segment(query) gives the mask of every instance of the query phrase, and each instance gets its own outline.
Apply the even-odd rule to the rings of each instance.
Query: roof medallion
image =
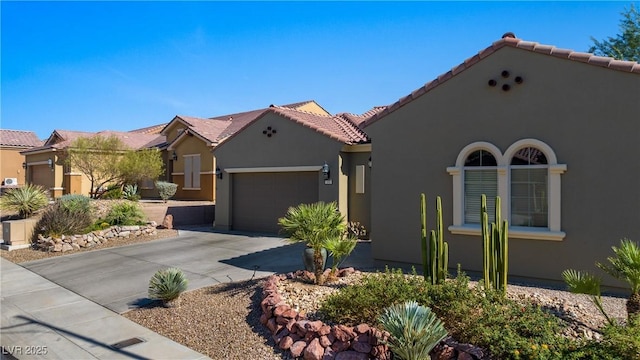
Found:
[[[493,78],[488,81],[488,85],[491,87],[496,87],[498,86],[505,92],[509,91],[513,86],[517,85],[521,85],[524,81],[522,76],[518,75],[512,77],[512,74],[507,70],[503,70],[500,75],[499,80]]]
[[[270,126],[266,128],[262,133],[268,137],[271,137],[276,134],[277,131]]]

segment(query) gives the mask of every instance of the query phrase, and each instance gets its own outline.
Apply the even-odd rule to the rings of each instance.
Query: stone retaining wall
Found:
[[[104,230],[94,231],[88,234],[76,235],[63,235],[59,237],[45,237],[40,234],[35,244],[37,248],[45,251],[56,252],[64,252],[78,250],[81,248],[89,248],[107,242],[112,239],[156,235],[157,231],[156,229],[157,225],[154,221],[149,224],[140,226],[113,226]]]
[[[308,278],[309,274],[303,271],[293,273],[272,275],[265,280],[262,285],[263,291],[260,322],[269,329],[276,344],[280,349],[288,350],[293,357],[308,360],[366,360],[370,359],[389,360],[393,358],[386,342],[390,336],[388,332],[379,330],[367,324],[361,324],[354,327],[350,327],[343,325],[334,325],[330,326],[318,320],[310,321],[286,304],[278,292],[278,282],[285,279],[302,278]],[[448,336],[431,351],[431,359],[444,360],[478,360],[489,359],[488,355],[480,348],[472,345],[459,343]],[[353,269],[341,269],[338,276],[344,276],[353,273]]]

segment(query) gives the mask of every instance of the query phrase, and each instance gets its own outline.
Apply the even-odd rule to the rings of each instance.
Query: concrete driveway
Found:
[[[267,276],[274,273],[283,273],[303,268],[302,261],[303,244],[291,244],[278,237],[221,233],[214,232],[206,228],[193,228],[189,230],[179,230],[179,237],[138,244],[28,262],[21,265],[47,279],[84,297],[119,313],[148,303],[147,290],[149,279],[157,270],[169,267],[178,267],[184,271],[189,281],[189,290],[227,282],[238,281]],[[343,265],[369,269],[373,268],[369,243],[359,243],[353,254]]]

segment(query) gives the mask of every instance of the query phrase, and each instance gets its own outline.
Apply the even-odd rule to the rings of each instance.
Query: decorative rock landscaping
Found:
[[[276,345],[281,349],[289,351],[294,358],[302,358],[306,360],[356,360],[377,359],[384,360],[392,358],[391,354],[386,342],[390,336],[388,332],[379,330],[367,324],[362,324],[352,327],[341,325],[329,325],[319,320],[310,320],[303,311],[298,311],[290,306],[279,292],[280,282],[286,280],[304,279],[308,281],[314,275],[304,271],[298,271],[294,273],[272,275],[265,280],[262,285],[263,297],[260,305],[262,312],[260,322],[269,330]],[[436,347],[432,353],[432,359],[454,359],[477,360],[487,358],[482,349],[468,344],[461,344],[448,337]],[[338,271],[338,277],[349,276],[355,272],[352,267]]]
[[[148,224],[140,226],[113,226],[103,230],[94,231],[88,234],[76,235],[63,235],[59,237],[45,237],[39,234],[35,247],[41,250],[52,252],[64,252],[78,250],[82,248],[88,248],[105,243],[116,238],[132,238],[142,236],[155,236],[157,233],[157,225],[154,221]]]

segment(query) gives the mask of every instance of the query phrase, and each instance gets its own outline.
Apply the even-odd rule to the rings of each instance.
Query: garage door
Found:
[[[232,229],[245,231],[275,233],[279,231],[277,220],[284,215],[290,206],[295,206],[301,203],[312,203],[318,201],[318,188],[319,176],[317,172],[279,172],[275,173],[241,173],[233,174],[232,197]]]
[[[52,187],[51,181],[53,174],[51,170],[48,165],[32,165],[28,167],[31,172],[31,176],[29,182],[35,185],[40,185],[47,190]]]

